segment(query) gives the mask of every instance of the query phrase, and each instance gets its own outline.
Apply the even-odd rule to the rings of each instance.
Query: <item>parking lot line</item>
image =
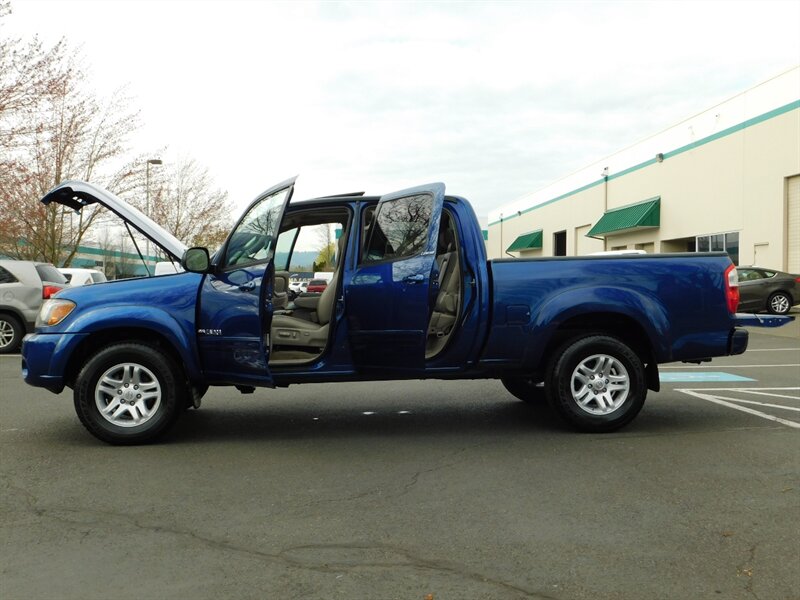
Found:
[[[728,398],[725,398],[689,389],[679,389],[678,391],[691,396],[708,401],[759,417],[782,424],[795,429],[800,429],[800,423],[775,416],[740,405]],[[735,388],[727,388],[726,391],[736,391]]]
[[[782,394],[767,393],[750,389],[740,389],[739,391],[746,393],[771,397],[787,398],[788,399],[800,400],[800,396],[780,395]],[[796,389],[800,389],[800,388],[774,388],[777,389],[784,389],[789,390]],[[761,388],[764,389],[771,389],[769,388]]]
[[[800,363],[795,363],[793,364],[778,364],[756,365],[725,365],[722,367],[726,369],[743,368],[765,368],[770,367],[774,368],[779,367],[800,367]],[[683,365],[679,366],[659,366],[659,369],[707,369],[712,367],[706,365]]]
[[[735,398],[731,398],[723,396],[715,396],[717,399],[730,401],[738,403],[745,404],[756,405],[769,408],[775,408],[784,410],[800,412],[800,408],[754,401]]]

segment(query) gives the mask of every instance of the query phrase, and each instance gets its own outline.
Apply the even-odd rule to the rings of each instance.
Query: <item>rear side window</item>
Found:
[[[67,280],[53,265],[47,264],[41,264],[39,265],[35,265],[36,270],[41,280],[47,282],[67,284]]]
[[[0,266],[0,284],[9,283],[13,283],[18,282],[18,279],[11,273],[6,269]]]
[[[370,228],[370,237],[363,262],[368,263],[411,257],[423,251],[427,243],[428,231],[433,205],[433,199],[428,193],[384,202],[379,208]]]

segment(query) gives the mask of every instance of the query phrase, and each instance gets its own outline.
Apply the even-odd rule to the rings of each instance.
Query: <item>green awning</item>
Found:
[[[541,229],[518,236],[513,243],[507,248],[506,252],[515,252],[528,250],[541,249],[543,242],[543,230]]]
[[[586,235],[588,237],[602,237],[610,235],[614,235],[632,230],[660,227],[660,196],[640,202],[607,211]]]

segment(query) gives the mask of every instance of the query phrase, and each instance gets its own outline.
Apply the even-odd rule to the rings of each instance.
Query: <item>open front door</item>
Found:
[[[346,285],[345,303],[352,355],[356,368],[360,370],[377,369],[388,372],[421,372],[424,368],[426,339],[431,307],[430,288],[445,188],[440,182],[397,192],[381,197],[363,241],[359,263]]]
[[[197,325],[198,346],[203,367],[209,380],[244,385],[272,386],[272,378],[268,369],[269,351],[269,333],[273,314],[272,295],[274,284],[274,257],[280,224],[287,205],[291,198],[296,177],[269,188],[254,201],[234,228],[216,258],[213,272],[205,277],[200,292]]]

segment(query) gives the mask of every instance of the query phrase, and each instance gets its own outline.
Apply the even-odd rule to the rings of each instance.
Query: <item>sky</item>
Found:
[[[236,214],[271,184],[299,174],[295,198],[359,191],[380,194],[434,181],[445,182],[448,193],[467,197],[485,225],[487,213],[729,98],[800,63],[800,2],[751,2],[384,2],[134,1],[12,0],[12,15],[5,19],[4,35],[27,37],[37,35],[49,45],[63,36],[72,47],[79,47],[96,90],[102,97],[125,85],[135,108],[140,108],[143,126],[131,140],[132,154],[168,146],[164,161],[187,155],[208,167],[218,187],[228,191]]]

